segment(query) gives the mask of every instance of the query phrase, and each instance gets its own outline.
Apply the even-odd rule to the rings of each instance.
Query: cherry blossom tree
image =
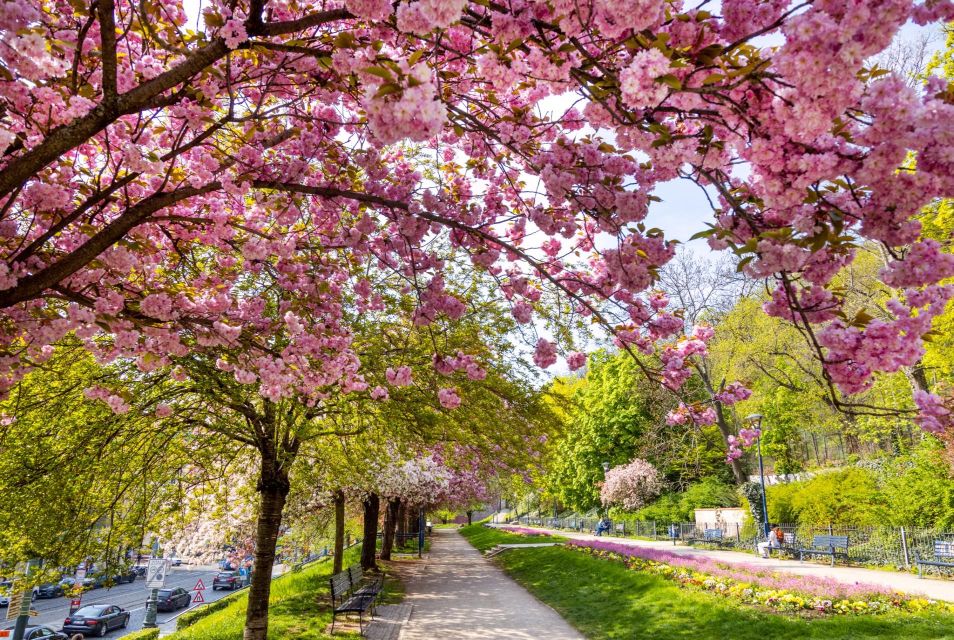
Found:
[[[651,499],[659,495],[663,487],[661,478],[655,467],[644,459],[636,458],[629,463],[612,468],[607,472],[600,494],[601,500],[604,506],[616,505],[626,510],[632,511],[641,508]]]
[[[678,178],[711,193],[715,223],[706,233],[711,247],[736,251],[747,274],[778,283],[767,312],[794,321],[809,334],[830,386],[849,393],[866,389],[876,371],[895,371],[920,357],[923,336],[952,293],[941,281],[954,272],[954,260],[920,237],[916,211],[933,198],[951,194],[951,101],[945,80],[934,77],[920,94],[895,75],[865,66],[908,19],[924,24],[953,17],[951,0],[818,1],[806,3],[725,0],[719,15],[672,0],[576,3],[524,1],[504,5],[420,0],[395,6],[377,1],[350,0],[342,6],[257,0],[207,3],[192,29],[182,4],[103,1],[89,5],[19,0],[3,3],[0,32],[4,38],[0,178],[4,368],[7,387],[68,330],[90,338],[103,331],[118,338],[117,351],[137,354],[145,365],[210,342],[238,343],[255,353],[236,373],[274,396],[293,387],[283,377],[309,377],[243,327],[259,314],[240,286],[245,274],[266,274],[301,298],[271,322],[335,345],[333,360],[348,356],[347,329],[335,322],[335,308],[346,291],[368,296],[365,278],[353,277],[346,264],[399,273],[418,296],[418,322],[461,313],[460,301],[444,290],[444,259],[432,239],[439,236],[495,276],[518,321],[532,321],[544,291],[559,293],[575,314],[605,325],[623,349],[648,352],[680,328],[672,312],[641,297],[674,249],[659,231],[643,224],[656,185]],[[883,244],[891,258],[881,277],[900,292],[888,321],[846,315],[830,278],[853,257],[857,237]],[[926,392],[917,398],[927,426],[943,429],[942,400]],[[649,377],[678,386],[680,353]],[[556,363],[559,346],[542,339],[537,345],[538,365]],[[577,99],[578,107],[536,110],[550,97]],[[761,36],[779,37],[778,47],[759,47]],[[542,194],[526,186],[525,174],[539,179]],[[351,373],[335,364],[329,368],[344,383]],[[184,278],[190,266],[201,268],[202,278]],[[458,403],[450,389],[441,395],[446,406]]]

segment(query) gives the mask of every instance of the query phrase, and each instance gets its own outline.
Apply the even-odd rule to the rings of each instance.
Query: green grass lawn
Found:
[[[328,580],[332,567],[331,561],[323,561],[309,566],[298,572],[281,577],[273,582],[270,599],[269,624],[268,638],[300,640],[315,640],[333,637],[324,633],[332,618],[330,605]],[[210,614],[192,625],[169,636],[173,640],[241,640],[247,603],[247,591],[222,610]],[[381,598],[384,603],[399,601],[403,592],[401,583],[391,576],[387,576],[385,582],[385,592]],[[359,560],[359,547],[345,551],[344,562],[345,568]],[[334,638],[355,639],[361,638],[356,634],[344,634],[337,627]]]
[[[552,607],[591,640],[651,638],[663,640],[705,640],[723,638],[734,640],[864,640],[873,638],[913,640],[936,640],[954,637],[954,615],[891,614],[853,617],[837,616],[806,618],[764,612],[752,607],[738,606],[715,595],[688,590],[656,576],[629,570],[619,563],[596,558],[558,547],[514,550],[500,555],[497,560],[504,569],[542,601]]]
[[[477,524],[460,528],[460,533],[469,540],[472,545],[482,552],[487,550],[499,544],[522,544],[546,542],[566,542],[566,537],[546,535],[537,535],[531,536],[514,534]]]

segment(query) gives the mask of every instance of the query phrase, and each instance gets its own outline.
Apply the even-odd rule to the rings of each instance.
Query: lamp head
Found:
[[[604,461],[603,463],[602,461],[602,466],[604,473],[608,472],[610,468],[610,464],[608,461]]]
[[[745,422],[747,423],[756,425],[758,427],[762,421],[763,415],[755,413],[750,415],[745,418]]]

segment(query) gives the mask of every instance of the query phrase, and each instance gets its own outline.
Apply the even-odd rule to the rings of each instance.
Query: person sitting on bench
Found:
[[[769,558],[769,549],[774,548],[780,548],[784,540],[784,533],[778,525],[770,530],[767,540],[757,544],[758,551],[763,558]]]
[[[595,536],[602,536],[603,532],[607,532],[610,530],[611,526],[608,518],[602,518],[597,524],[595,532]]]

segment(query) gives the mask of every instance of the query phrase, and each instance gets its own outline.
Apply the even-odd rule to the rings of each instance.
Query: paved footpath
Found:
[[[859,583],[885,586],[893,590],[908,594],[925,596],[937,600],[954,601],[954,581],[929,578],[920,579],[915,575],[901,572],[841,566],[772,558],[764,559],[756,555],[731,551],[696,548],[664,541],[652,541],[606,536],[599,538],[594,535],[521,525],[521,528],[532,528],[543,532],[581,540],[604,540],[633,546],[654,548],[688,556],[702,556],[730,563],[744,563],[765,567],[770,570],[808,576],[826,577],[847,584]]]
[[[521,640],[584,640],[582,636],[554,611],[537,600],[476,550],[454,529],[435,529],[429,557],[425,562],[416,563],[401,574],[406,586],[406,602],[413,605],[410,621],[402,628],[400,640],[470,639]]]

